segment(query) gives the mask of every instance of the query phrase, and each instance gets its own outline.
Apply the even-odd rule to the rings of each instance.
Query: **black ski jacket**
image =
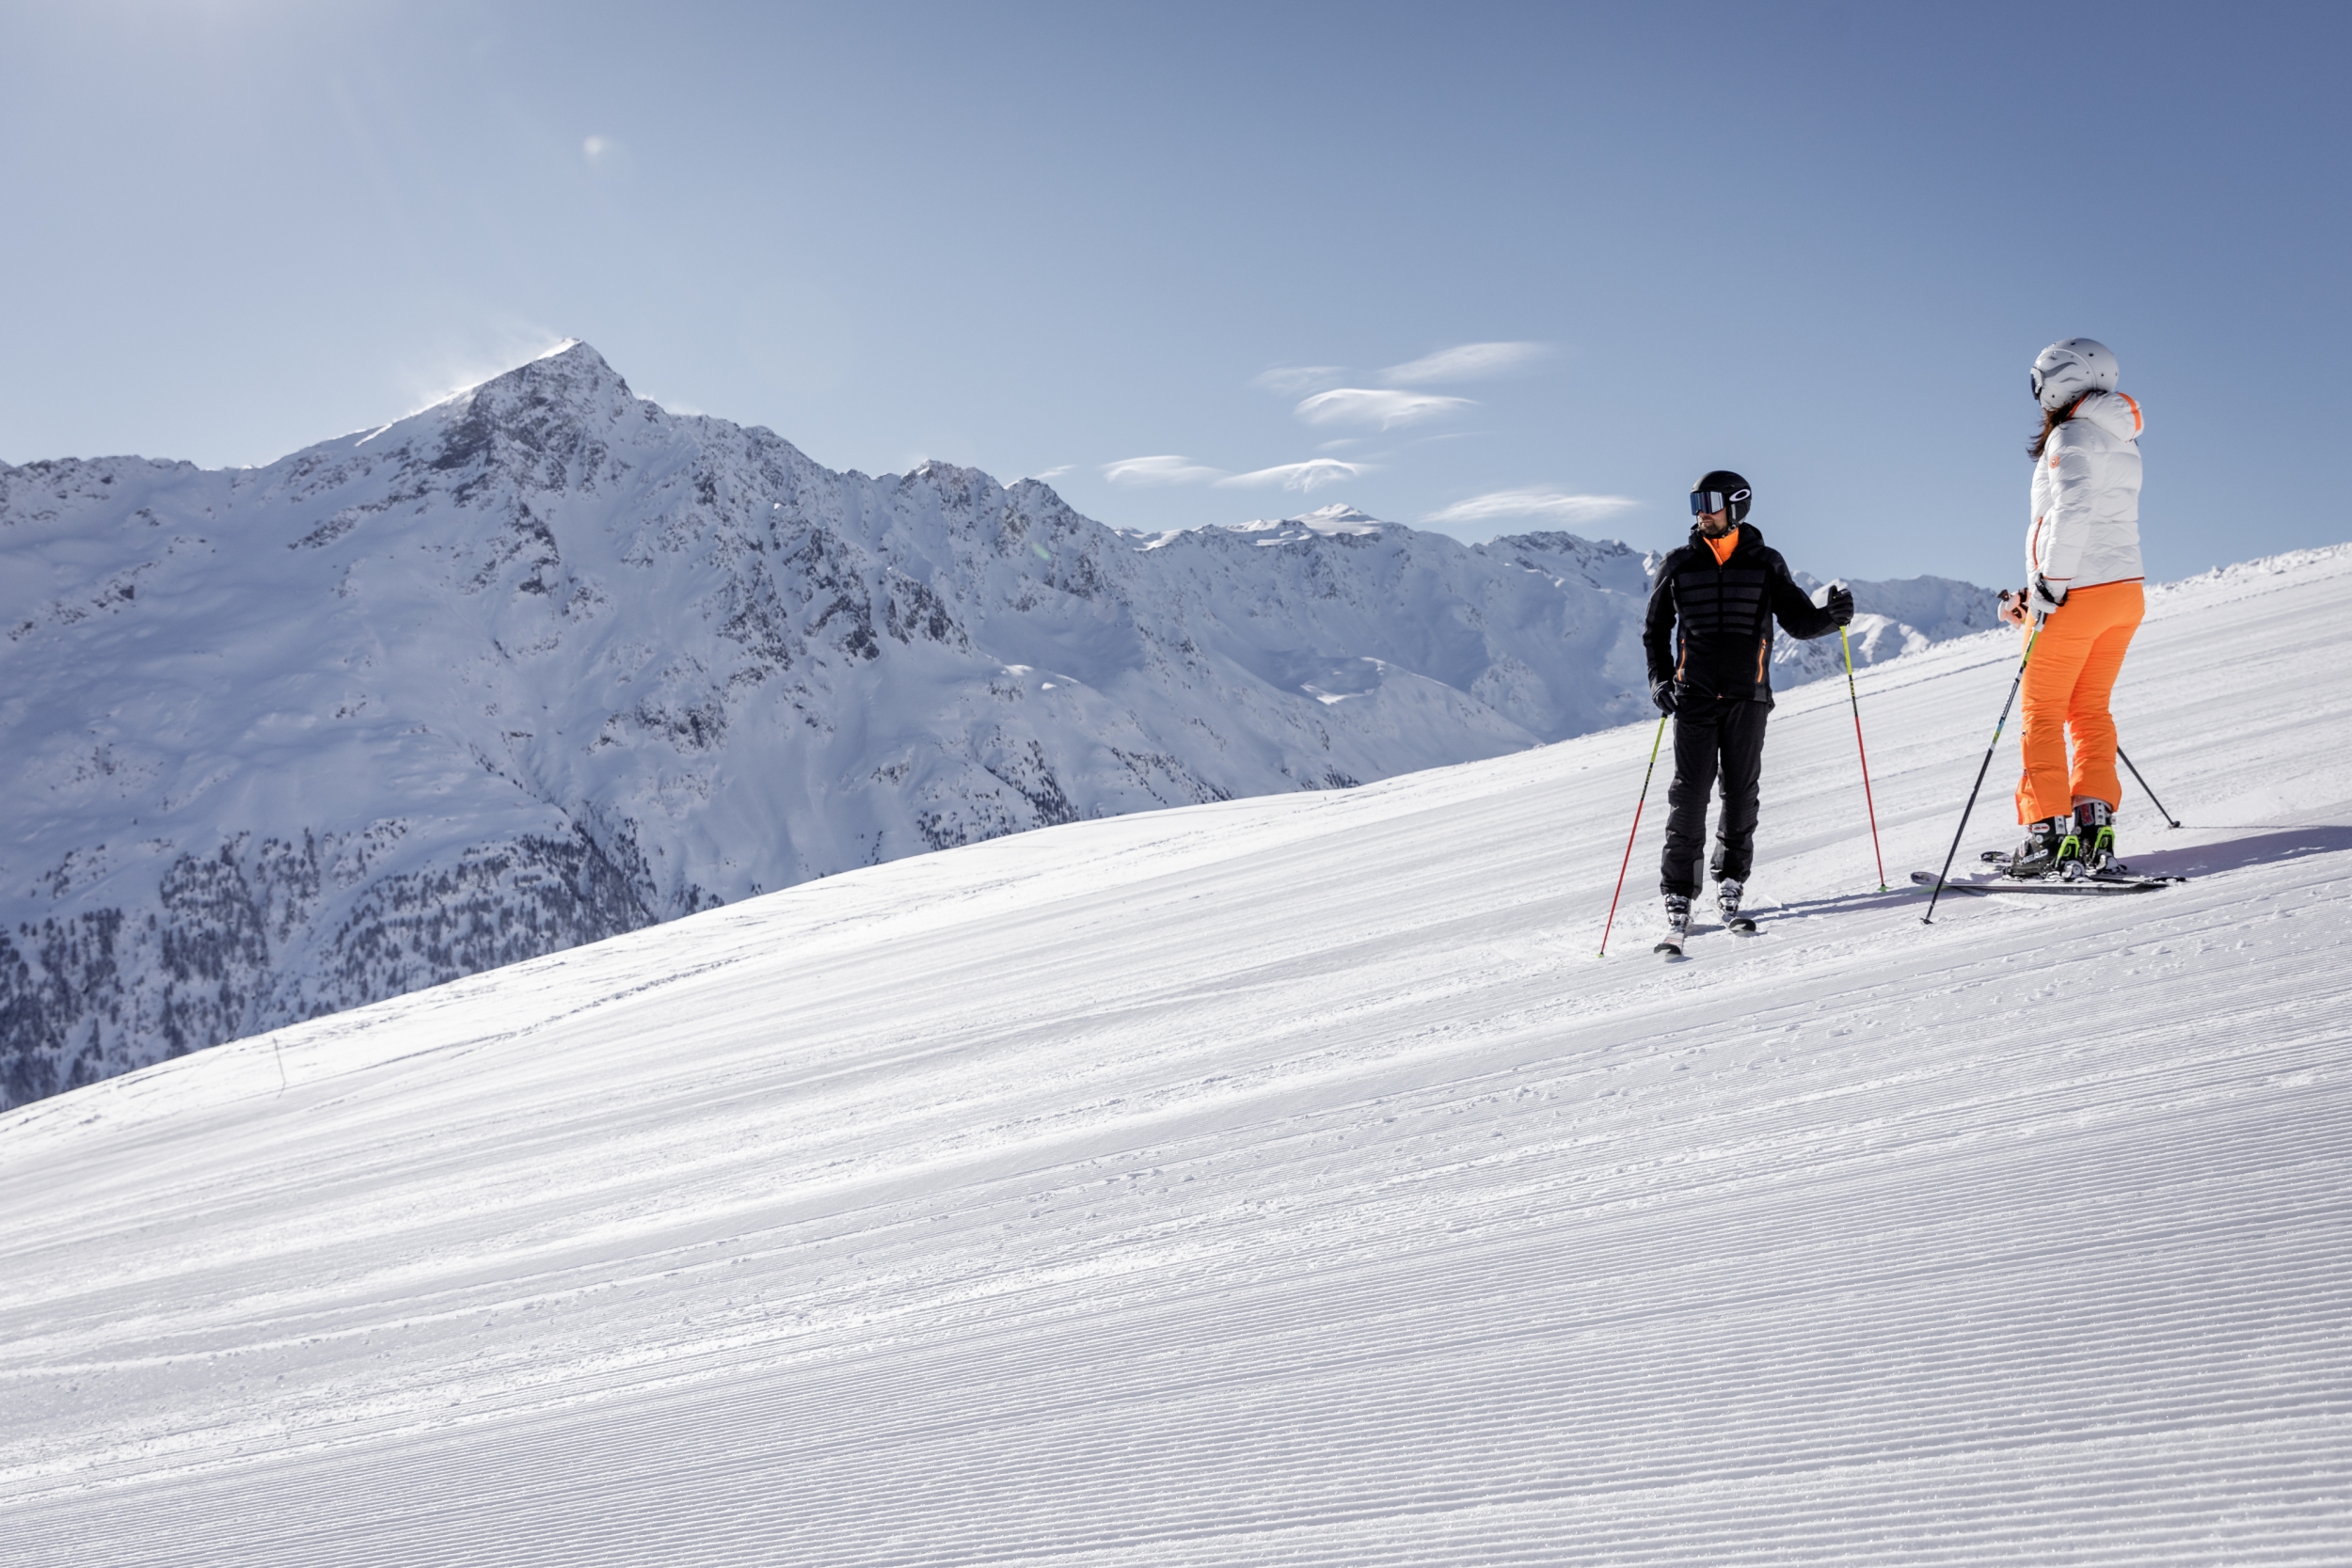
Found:
[[[1781,554],[1766,546],[1755,526],[1741,523],[1733,553],[1721,564],[1694,526],[1689,543],[1670,552],[1659,566],[1645,614],[1644,642],[1650,682],[1673,681],[1683,694],[1772,703],[1769,671],[1774,619],[1793,637],[1808,641],[1836,629],[1836,621],[1797,587]]]

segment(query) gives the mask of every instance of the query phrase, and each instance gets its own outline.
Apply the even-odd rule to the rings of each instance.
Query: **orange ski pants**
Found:
[[[2021,738],[2024,770],[2015,799],[2020,824],[2071,814],[2075,798],[2095,799],[2116,808],[2122,796],[2117,767],[2118,736],[2108,704],[2129,645],[2145,611],[2142,582],[2130,580],[2077,588],[2045,619],[2024,673]]]

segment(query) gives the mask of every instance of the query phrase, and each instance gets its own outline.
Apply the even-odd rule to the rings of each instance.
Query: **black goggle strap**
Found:
[[[1729,493],[1711,490],[1695,490],[1691,493],[1691,510],[1693,516],[1727,511],[1734,505],[1750,499],[1753,491],[1744,488]]]

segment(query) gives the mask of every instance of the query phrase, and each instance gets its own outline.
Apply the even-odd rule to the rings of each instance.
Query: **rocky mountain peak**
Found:
[[[495,407],[565,407],[584,417],[610,416],[616,412],[634,412],[638,402],[626,381],[591,344],[572,339],[555,350],[481,383],[459,396],[475,403],[486,403]]]
[[[1302,515],[1293,520],[1317,531],[1376,532],[1385,526],[1380,520],[1346,503],[1336,502]]]
[[[1289,538],[1311,536],[1334,539],[1376,538],[1385,531],[1395,527],[1344,503],[1334,503],[1296,516],[1268,519],[1257,519],[1234,525],[1219,525],[1229,531],[1248,534],[1267,533]]]
[[[469,388],[422,415],[438,432],[431,467],[441,471],[487,466],[503,467],[520,477],[549,459],[560,465],[597,453],[614,429],[628,425],[659,425],[670,418],[652,404],[638,400],[619,373],[589,344],[576,341]],[[537,474],[542,483],[559,483],[553,474]]]

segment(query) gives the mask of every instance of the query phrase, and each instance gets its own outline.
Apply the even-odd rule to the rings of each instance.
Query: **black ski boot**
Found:
[[[2093,875],[2113,875],[2127,872],[2118,858],[2112,809],[2103,801],[2090,800],[2076,805],[2074,814],[2075,832],[2083,847],[2083,860]]]

